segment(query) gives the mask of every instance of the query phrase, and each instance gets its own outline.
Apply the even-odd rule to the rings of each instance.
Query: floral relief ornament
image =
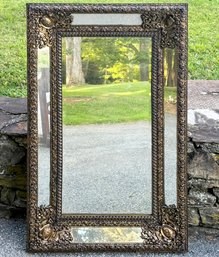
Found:
[[[54,211],[52,207],[50,206],[40,206],[38,209],[37,216],[38,230],[38,234],[40,241],[41,244],[46,244],[50,243],[52,244],[58,242],[64,241],[66,243],[72,242],[73,241],[73,237],[70,230],[67,226],[57,227],[50,225],[53,223],[52,218],[53,214],[54,216]]]
[[[39,48],[44,48],[42,47],[49,46],[49,48],[52,44],[53,36],[53,28],[60,28],[58,27],[64,28],[68,28],[71,24],[73,20],[73,16],[72,15],[65,12],[58,11],[57,13],[52,13],[44,14],[39,18],[38,27],[38,36],[37,41]]]
[[[145,12],[141,15],[142,23],[142,28],[148,30],[160,29],[161,33],[161,47],[166,48],[164,47],[173,48],[178,47],[180,35],[180,26],[181,14],[180,12],[176,12],[160,13],[156,11],[147,11],[149,12]]]
[[[170,206],[164,206],[162,209],[162,224],[158,225],[157,224],[153,224],[153,226],[149,225],[146,225],[146,226],[142,228],[141,237],[143,240],[144,238],[144,243],[149,247],[153,247],[154,245],[158,245],[161,247],[168,249],[177,249],[177,247],[179,247],[181,239],[180,237],[179,228],[178,221],[179,223],[179,216],[178,211],[174,204]]]
[[[181,14],[178,10],[178,12],[169,11],[168,13],[163,11],[159,12],[155,10],[153,11],[145,11],[141,16],[142,22],[141,27],[146,30],[150,30],[159,29],[161,30],[161,47],[166,47],[173,48],[177,47],[179,42],[180,30],[179,26],[180,24]],[[73,21],[73,16],[71,13],[58,11],[57,12],[41,14],[38,21],[38,36],[37,40],[39,48],[42,48],[46,46],[51,46],[53,37],[52,33],[54,28],[70,28]]]

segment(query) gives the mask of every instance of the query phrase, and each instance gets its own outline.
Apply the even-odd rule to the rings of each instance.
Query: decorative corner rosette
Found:
[[[161,41],[160,46],[163,48],[174,48],[178,46],[180,38],[180,28],[181,16],[181,12],[177,11],[178,12],[169,10],[168,12],[159,12],[155,10],[153,11],[149,10],[151,11],[145,12],[141,15],[142,23],[141,27],[145,30],[160,30],[161,32]]]
[[[171,250],[175,250],[179,248],[181,244],[181,237],[179,231],[179,214],[178,209],[174,206],[176,205],[172,205],[170,206],[164,206],[161,211],[162,219],[162,220],[161,224],[151,224],[149,225],[147,224],[142,228],[141,237],[144,241],[144,244],[149,248],[155,248]]]
[[[50,245],[60,244],[60,243],[64,244],[68,244],[72,242],[73,241],[73,237],[70,230],[67,226],[59,226],[53,225],[54,223],[52,218],[54,217],[54,209],[50,206],[41,206],[37,209],[36,226],[36,237],[34,243],[39,246],[43,248],[43,245],[46,245],[47,248]]]
[[[53,35],[53,29],[56,28],[70,28],[71,25],[73,20],[73,16],[69,13],[67,12],[63,12],[57,11],[59,12],[46,13],[39,15],[38,21],[37,36],[37,45],[41,48],[48,46],[50,47],[52,45]]]

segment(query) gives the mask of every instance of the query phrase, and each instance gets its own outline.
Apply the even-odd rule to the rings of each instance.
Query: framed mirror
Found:
[[[109,5],[99,4],[95,5],[55,4],[27,4],[28,87],[29,132],[28,161],[28,250],[34,252],[45,251],[88,251],[92,250],[182,252],[187,251],[187,217],[186,150],[187,133],[186,129],[187,87],[187,4],[157,5],[149,4]]]

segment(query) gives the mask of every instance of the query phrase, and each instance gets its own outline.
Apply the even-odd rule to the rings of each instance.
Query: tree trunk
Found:
[[[149,79],[149,71],[148,67],[149,63],[148,64],[149,47],[149,43],[147,39],[148,38],[142,38],[140,41],[140,54],[143,56],[145,56],[145,58],[141,58],[140,61],[140,80],[143,81],[148,81]]]
[[[76,85],[80,85],[85,83],[84,75],[82,69],[81,50],[81,38],[79,37],[67,37],[66,40],[66,85],[69,86]]]
[[[42,75],[38,82],[39,92],[39,102],[41,121],[40,119],[39,126],[41,123],[42,133],[42,143],[49,147],[50,128],[49,123],[49,117],[50,117],[49,113],[49,109],[50,103],[47,99],[47,94],[50,95],[50,83],[49,85],[50,77],[49,68],[41,68]]]
[[[173,49],[167,49],[166,52],[166,57],[167,73],[166,86],[171,87],[175,86],[174,83],[174,75],[175,71],[173,65],[174,61],[173,60],[174,55],[173,54]]]
[[[177,82],[178,68],[178,49],[175,49],[174,59],[173,70],[173,83],[174,85],[172,86],[177,86]]]

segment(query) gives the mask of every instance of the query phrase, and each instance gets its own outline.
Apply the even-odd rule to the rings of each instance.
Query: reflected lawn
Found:
[[[142,120],[151,120],[151,87],[149,82],[134,82],[132,83],[109,84],[99,85],[90,85],[70,87],[63,86],[63,121],[65,125],[88,124],[114,123],[135,121]],[[171,97],[175,99],[176,93],[176,88],[165,88],[165,99],[167,100]]]

